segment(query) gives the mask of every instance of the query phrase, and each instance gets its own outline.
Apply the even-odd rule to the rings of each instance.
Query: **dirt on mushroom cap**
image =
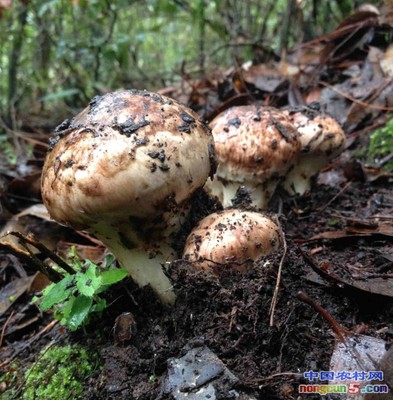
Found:
[[[274,176],[283,176],[291,166],[296,155],[300,148],[296,129],[282,112],[274,108],[255,105],[231,107],[218,116],[210,123],[215,141],[216,151],[219,164],[217,175],[221,178],[241,182],[245,180],[257,179],[264,180]]]
[[[201,268],[206,268],[213,267],[216,272],[223,266],[227,268],[242,270],[246,269],[254,261],[259,260],[262,256],[270,254],[276,251],[281,247],[283,239],[279,225],[268,216],[260,213],[231,209],[214,213],[204,218],[193,230],[186,241],[183,257],[197,266]]]
[[[143,91],[132,90],[112,93],[93,99],[88,107],[63,127],[66,131],[60,132],[47,156],[43,171],[42,193],[44,201],[54,219],[80,228],[100,214],[100,218],[121,219],[127,216],[155,217],[165,210],[179,205],[197,189],[203,185],[212,172],[214,155],[213,139],[209,130],[199,119],[198,115],[186,107],[166,97]]]
[[[339,123],[335,119],[329,115],[321,112],[310,107],[287,107],[282,111],[287,115],[289,119],[295,126],[299,133],[299,138],[302,148],[302,154],[308,154],[323,155],[329,159],[333,159],[343,151],[345,146],[345,134]]]

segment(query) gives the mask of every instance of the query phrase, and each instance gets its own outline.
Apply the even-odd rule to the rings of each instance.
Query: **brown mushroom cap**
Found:
[[[210,124],[214,138],[218,165],[215,181],[221,182],[224,187],[231,183],[235,184],[237,189],[241,184],[249,188],[251,192],[255,189],[263,191],[265,199],[258,206],[265,207],[267,201],[273,193],[278,182],[282,179],[293,164],[300,147],[296,129],[281,111],[271,107],[264,107],[255,105],[233,107],[218,115]],[[222,199],[225,207],[230,205],[230,199]]]
[[[327,114],[308,107],[295,107],[282,110],[288,117],[290,121],[294,124],[298,131],[302,149],[301,150],[303,154],[320,154],[325,157],[331,159],[335,158],[343,151],[345,143],[345,133],[337,121]]]
[[[110,93],[93,99],[88,107],[73,119],[59,136],[46,158],[42,177],[42,193],[44,202],[53,218],[58,221],[79,228],[84,228],[98,219],[112,222],[121,221],[130,217],[140,218],[157,216],[187,200],[193,192],[204,184],[211,171],[210,159],[214,151],[212,138],[209,131],[194,112],[171,99],[155,94],[143,91],[132,90]]]
[[[183,254],[183,258],[201,268],[213,268],[214,272],[219,272],[221,267],[225,266],[234,269],[243,270],[250,266],[252,262],[258,260],[263,256],[275,252],[281,247],[283,240],[280,227],[269,216],[258,213],[232,209],[218,212],[210,215],[205,218],[195,227],[187,238]]]
[[[141,286],[149,284],[164,304],[174,304],[175,298],[172,284],[161,268],[177,256],[173,246],[173,238],[188,210],[193,193],[204,184],[209,175],[214,173],[215,164],[213,139],[210,131],[190,109],[166,97],[143,91],[132,90],[107,94],[93,99],[88,107],[68,123],[60,125],[62,130],[52,142],[52,147],[46,157],[42,177],[42,197],[51,217],[58,221],[78,229],[87,229],[98,237],[113,253],[123,268],[127,269],[134,280]]]
[[[344,150],[345,146],[345,133],[339,124],[335,119],[328,115],[310,107],[297,107],[293,108],[288,108],[283,110],[290,120],[297,128],[301,145],[301,151],[297,162],[284,181],[283,186],[289,194],[302,194],[309,190],[311,185],[311,178],[319,173],[319,171]]]

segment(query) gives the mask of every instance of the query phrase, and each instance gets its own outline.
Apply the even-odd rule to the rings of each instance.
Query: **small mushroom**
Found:
[[[243,271],[262,257],[279,250],[283,243],[282,233],[279,224],[266,215],[260,213],[231,209],[214,213],[201,220],[187,238],[183,254],[183,258],[200,268],[212,268],[217,274],[223,266],[229,268]]]
[[[218,165],[217,172],[213,180],[207,182],[206,187],[209,192],[219,198],[225,207],[230,206],[240,186],[244,186],[248,190],[254,206],[261,209],[265,209],[278,184],[284,177],[295,161],[300,145],[296,129],[281,111],[271,107],[264,107],[255,105],[232,107],[217,116],[210,124],[214,138]]]
[[[292,195],[299,194],[301,195],[310,190],[312,177],[316,176],[322,168],[339,155],[345,149],[345,134],[337,121],[327,114],[320,112],[316,107],[296,107],[283,110],[287,115],[289,119],[296,127],[298,131],[301,144],[301,150],[299,154],[298,160],[294,167],[287,175],[282,185],[287,192]]]
[[[196,190],[204,185],[208,176],[214,172],[214,145],[210,131],[193,111],[169,98],[144,91],[131,90],[111,93],[93,99],[88,107],[69,122],[62,124],[61,130],[51,143],[51,148],[46,157],[42,175],[42,197],[51,217],[61,223],[93,233],[112,251],[123,268],[127,269],[134,280],[141,286],[149,284],[164,303],[171,304],[176,299],[171,284],[161,266],[177,257],[172,245],[175,236],[188,212],[191,198]]]

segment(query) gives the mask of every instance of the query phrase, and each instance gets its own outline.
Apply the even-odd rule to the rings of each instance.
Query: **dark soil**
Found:
[[[207,345],[239,379],[234,389],[254,395],[257,399],[298,399],[298,385],[305,382],[302,372],[328,370],[336,334],[323,316],[296,296],[300,290],[333,315],[337,322],[349,330],[384,339],[389,343],[393,340],[393,298],[373,293],[373,286],[369,291],[359,290],[352,285],[354,271],[379,275],[391,272],[392,263],[382,256],[388,253],[389,237],[378,232],[364,236],[350,235],[306,242],[301,241],[326,231],[335,232],[344,229],[350,219],[363,220],[378,215],[380,220],[392,213],[392,195],[383,181],[374,183],[353,182],[346,190],[320,185],[304,198],[290,199],[277,195],[271,203],[271,211],[276,212],[281,208],[283,228],[286,234],[287,248],[273,326],[269,326],[269,312],[277,279],[277,272],[283,253],[267,257],[246,273],[223,270],[220,276],[197,270],[191,265],[181,260],[174,263],[169,271],[177,292],[177,301],[173,308],[164,310],[148,288],[139,289],[130,281],[118,285],[108,292],[109,307],[103,318],[88,326],[86,332],[69,333],[63,328],[52,329],[21,352],[24,341],[23,330],[8,340],[3,360],[19,350],[18,357],[26,365],[34,360],[42,347],[49,341],[79,343],[89,346],[99,351],[104,367],[86,381],[84,399],[163,399],[169,396],[161,394],[160,385],[167,371],[167,360],[172,357],[181,357],[189,347]],[[199,193],[189,224],[179,239],[179,246],[193,223],[219,206],[203,193]],[[34,325],[37,331],[51,320],[48,314]],[[248,208],[247,201],[240,192],[237,207]],[[306,395],[307,399],[320,398],[319,395]]]
[[[114,301],[99,329],[95,345],[100,351],[104,365],[103,370],[86,387],[86,399],[160,399],[160,382],[166,371],[168,358],[182,356],[190,346],[205,345],[215,352],[224,363],[239,379],[237,389],[250,393],[261,399],[297,398],[297,385],[303,381],[302,372],[328,370],[335,337],[331,327],[319,313],[296,297],[301,290],[332,314],[337,321],[347,329],[391,341],[393,337],[393,299],[355,289],[349,285],[336,284],[325,280],[318,284],[307,279],[312,269],[303,253],[308,253],[312,262],[328,271],[327,264],[346,271],[349,267],[360,264],[365,268],[374,268],[375,273],[382,264],[386,273],[387,264],[382,262],[379,255],[388,245],[387,238],[380,235],[313,242],[300,248],[296,241],[302,238],[310,237],[319,232],[333,231],[343,227],[347,217],[357,218],[384,213],[392,206],[388,191],[381,185],[355,183],[323,211],[316,211],[325,205],[339,192],[340,188],[318,187],[307,198],[286,201],[282,207],[286,217],[283,221],[288,246],[273,326],[269,327],[269,311],[277,278],[277,271],[282,253],[261,261],[245,274],[225,270],[220,277],[198,271],[183,261],[175,262],[170,271],[178,296],[175,307],[165,310],[159,305],[148,290],[131,289],[133,299],[120,287],[112,294]],[[115,326],[115,318],[126,311],[135,316],[136,327],[127,325],[132,331],[124,336],[124,327]],[[71,340],[86,340],[75,335]],[[317,248],[321,248],[313,256],[309,254]]]
[[[339,323],[353,331],[360,327],[365,334],[390,340],[393,334],[393,302],[391,298],[376,295],[333,283],[316,284],[306,279],[311,269],[303,254],[317,246],[323,249],[311,259],[317,266],[328,263],[343,269],[360,259],[365,266],[379,265],[378,250],[387,246],[387,239],[378,235],[367,239],[357,238],[320,242],[300,248],[295,239],[309,237],[318,232],[333,229],[325,225],[333,213],[359,217],[370,212],[370,198],[377,196],[387,197],[388,191],[381,185],[354,184],[323,212],[315,211],[334,197],[340,189],[321,187],[309,197],[297,200],[297,209],[303,209],[302,216],[296,215],[293,201],[283,204],[286,217],[283,222],[287,237],[288,251],[285,260],[280,291],[273,326],[269,327],[269,310],[277,277],[277,270],[282,254],[261,261],[251,270],[244,274],[226,271],[219,277],[195,270],[184,262],[174,263],[171,273],[179,296],[173,309],[165,310],[153,302],[146,291],[132,291],[138,306],[125,294],[116,293],[117,299],[111,311],[110,323],[103,327],[100,345],[104,366],[99,379],[94,379],[87,391],[88,399],[161,399],[159,390],[160,378],[167,370],[167,358],[182,356],[186,345],[206,345],[218,355],[226,365],[240,380],[239,389],[252,393],[259,398],[296,398],[297,386],[302,380],[302,373],[309,370],[328,370],[335,337],[329,324],[308,305],[297,299],[297,292],[303,291],[332,314]],[[108,344],[116,315],[115,308],[133,313],[136,319],[137,331],[128,342]],[[373,209],[373,213],[384,213],[385,204]],[[155,382],[149,380],[153,375]],[[335,223],[343,225],[343,221]]]

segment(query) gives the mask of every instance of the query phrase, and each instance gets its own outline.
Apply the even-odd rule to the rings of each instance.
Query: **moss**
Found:
[[[369,157],[375,160],[381,159],[385,156],[389,155],[392,151],[393,147],[393,118],[391,118],[384,126],[376,130],[371,134],[370,139],[370,144],[368,152]],[[388,162],[385,167],[389,168],[393,168],[393,162]]]
[[[10,400],[16,397],[16,389],[22,379],[21,366],[18,361],[14,361],[9,365],[5,371],[1,370],[0,373],[0,396],[1,400]]]
[[[26,400],[40,399],[41,400],[53,400],[70,398],[75,399],[82,399],[83,387],[84,382],[88,376],[92,374],[97,368],[98,360],[98,355],[82,347],[66,345],[59,347],[51,347],[41,352],[38,361],[25,372],[25,378],[26,382],[20,398]]]

